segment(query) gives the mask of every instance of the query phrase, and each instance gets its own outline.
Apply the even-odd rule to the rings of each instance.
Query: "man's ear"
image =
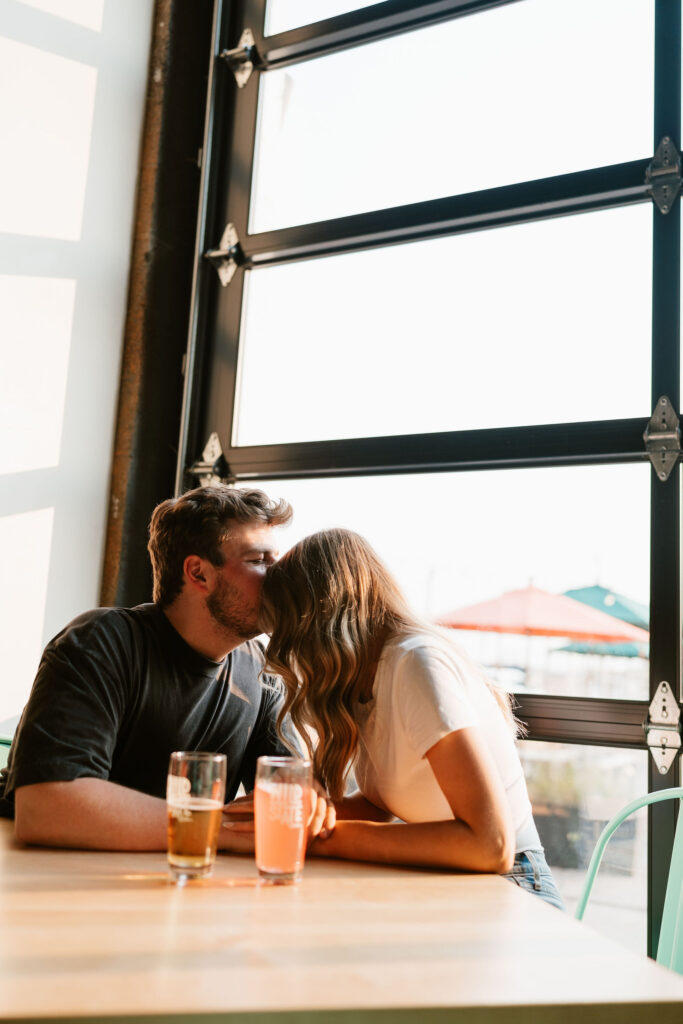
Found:
[[[210,581],[208,578],[208,563],[203,559],[196,555],[191,555],[186,557],[183,564],[184,575],[188,585],[199,590],[205,591],[210,589]]]

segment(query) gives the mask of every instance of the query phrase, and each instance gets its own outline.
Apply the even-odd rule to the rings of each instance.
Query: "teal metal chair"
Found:
[[[10,749],[15,731],[19,721],[19,715],[0,722],[0,770],[6,766]]]
[[[7,736],[3,734],[0,734],[0,770],[6,766],[10,748],[12,740],[11,736]]]
[[[574,915],[578,920],[582,919],[607,842],[618,827],[628,816],[645,806],[669,799],[678,799],[680,803],[665,898],[661,928],[656,957],[657,962],[683,974],[683,786],[654,792],[630,802],[607,823],[598,840],[589,865],[582,893]]]

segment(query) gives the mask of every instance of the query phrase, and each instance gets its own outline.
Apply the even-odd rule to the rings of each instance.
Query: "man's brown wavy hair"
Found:
[[[356,717],[358,704],[371,699],[374,676],[385,641],[407,630],[443,634],[435,625],[420,620],[409,608],[397,584],[368,542],[361,535],[342,529],[330,529],[305,537],[267,571],[262,596],[262,626],[271,636],[266,655],[266,669],[280,675],[285,685],[285,700],[280,716],[280,726],[287,713],[307,746],[317,776],[334,800],[343,796],[346,777],[355,760],[360,740]],[[511,726],[515,724],[508,695],[499,690],[481,674],[482,685],[489,685]]]
[[[154,508],[150,522],[148,550],[152,564],[154,584],[153,599],[162,608],[168,607],[181,592],[183,585],[183,563],[188,556],[195,555],[206,559],[216,566],[222,565],[224,560],[220,545],[229,538],[235,523],[269,526],[287,525],[292,516],[291,506],[284,500],[275,501],[259,489],[244,489],[218,484],[190,490],[178,497],[165,500]]]

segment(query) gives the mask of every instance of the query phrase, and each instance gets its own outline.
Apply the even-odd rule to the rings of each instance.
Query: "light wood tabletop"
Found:
[[[214,877],[179,889],[168,882],[164,854],[107,853],[30,848],[14,843],[10,822],[0,821],[0,1019],[128,1019],[194,1021],[264,1022],[420,1022],[445,1021],[520,1024],[668,1022],[683,1022],[683,977],[627,951],[498,876],[437,873],[310,859],[298,887],[259,886],[251,858],[219,856]]]

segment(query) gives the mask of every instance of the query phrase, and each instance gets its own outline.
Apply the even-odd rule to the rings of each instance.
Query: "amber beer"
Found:
[[[211,874],[215,860],[225,795],[227,762],[225,755],[202,752],[179,752],[171,753],[167,782],[167,810],[168,814],[167,853],[170,875],[180,886],[190,880],[205,877]]]
[[[181,805],[168,804],[168,861],[172,868],[190,872],[195,876],[209,873],[215,860],[223,806],[221,802],[198,798]]]

